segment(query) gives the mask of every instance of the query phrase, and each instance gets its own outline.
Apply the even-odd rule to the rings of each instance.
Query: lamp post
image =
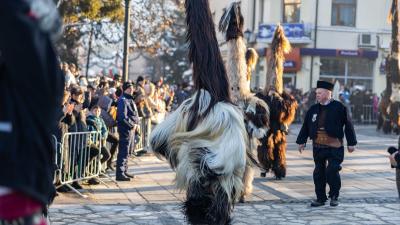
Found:
[[[90,32],[89,41],[88,51],[86,67],[86,76],[85,74],[87,81],[88,79],[88,74],[90,62],[90,57],[92,49],[92,45],[94,30],[96,26],[96,29],[97,33],[101,31],[102,24],[99,22],[97,22],[95,26],[93,22],[91,24],[91,28]]]
[[[130,23],[130,0],[125,0],[125,12],[124,31],[124,42],[123,61],[123,81],[128,81],[128,67],[129,69],[128,63],[128,59],[129,53],[128,55],[129,47],[129,43]]]

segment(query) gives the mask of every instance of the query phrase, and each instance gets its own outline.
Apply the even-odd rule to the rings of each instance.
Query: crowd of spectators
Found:
[[[69,148],[70,141],[62,140],[65,134],[69,132],[79,132],[96,131],[100,132],[102,144],[101,147],[92,144],[89,148],[91,158],[101,153],[101,162],[105,165],[103,170],[115,170],[115,156],[118,152],[120,142],[118,130],[118,110],[123,111],[119,108],[119,100],[122,96],[131,95],[125,90],[129,88],[132,89],[131,96],[135,104],[134,108],[136,117],[147,119],[153,126],[163,121],[168,114],[176,108],[187,98],[191,95],[191,86],[186,84],[174,86],[170,86],[164,83],[162,79],[151,81],[147,76],[140,76],[134,81],[122,82],[121,75],[91,77],[88,82],[85,76],[81,75],[78,67],[74,64],[62,63],[61,67],[65,75],[65,86],[63,102],[61,106],[63,114],[59,116],[59,127],[58,131],[55,135],[59,143],[63,143],[62,154],[64,155],[63,159],[73,158],[68,156],[77,155],[77,149]],[[70,162],[63,162],[64,174],[72,171],[70,167],[78,166]],[[75,182],[70,185],[76,189],[81,189],[82,187],[79,182]],[[88,184],[99,184],[97,178],[88,179]],[[58,191],[67,191],[70,189],[63,185]],[[134,140],[138,140],[141,133],[136,131]],[[61,150],[57,153],[61,156]]]

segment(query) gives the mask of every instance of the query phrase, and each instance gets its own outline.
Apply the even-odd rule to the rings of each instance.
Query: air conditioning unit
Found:
[[[369,33],[361,33],[359,36],[359,47],[376,47],[377,42],[377,38],[376,35]]]

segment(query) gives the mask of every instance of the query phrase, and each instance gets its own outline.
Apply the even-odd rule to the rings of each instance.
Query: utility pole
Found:
[[[123,62],[123,81],[128,81],[128,77],[129,71],[128,73],[129,68],[128,61],[129,53],[128,55],[129,47],[129,43],[130,23],[130,0],[125,0],[125,13],[124,32],[124,43]]]
[[[92,21],[91,26],[89,41],[88,52],[87,58],[86,69],[86,80],[88,80],[88,73],[89,69],[90,59],[92,44],[94,30],[94,26]]]

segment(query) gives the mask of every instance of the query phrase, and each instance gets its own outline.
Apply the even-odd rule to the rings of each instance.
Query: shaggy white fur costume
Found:
[[[219,24],[219,28],[226,36],[228,49],[227,56],[227,63],[226,67],[231,86],[232,99],[240,108],[245,117],[246,128],[249,139],[249,146],[247,146],[247,163],[243,179],[244,186],[242,190],[240,201],[244,202],[246,196],[250,195],[253,188],[252,184],[254,177],[254,166],[252,162],[253,154],[256,154],[257,146],[260,144],[259,139],[265,136],[269,128],[268,124],[269,118],[269,108],[267,104],[252,93],[250,89],[251,68],[254,68],[258,57],[256,52],[253,50],[249,50],[253,60],[251,60],[254,65],[248,65],[246,62],[246,45],[243,39],[242,31],[243,27],[243,19],[240,8],[240,3],[235,2],[230,5],[225,12],[222,17]]]
[[[155,127],[151,134],[150,139],[151,147],[158,156],[162,156],[168,159],[173,169],[176,170],[176,184],[178,189],[196,192],[193,187],[200,184],[204,187],[211,190],[212,193],[223,193],[228,199],[230,206],[238,198],[242,189],[242,178],[245,166],[247,139],[247,135],[242,114],[240,110],[232,104],[221,102],[217,103],[211,110],[207,116],[191,131],[187,130],[190,113],[189,109],[195,101],[197,95],[199,95],[200,115],[206,110],[210,102],[210,96],[208,92],[202,89],[191,98],[183,102],[177,110],[167,117],[165,121]],[[215,204],[223,204],[223,202],[218,203],[219,196],[215,196]],[[199,192],[194,195],[200,195],[203,193]]]

